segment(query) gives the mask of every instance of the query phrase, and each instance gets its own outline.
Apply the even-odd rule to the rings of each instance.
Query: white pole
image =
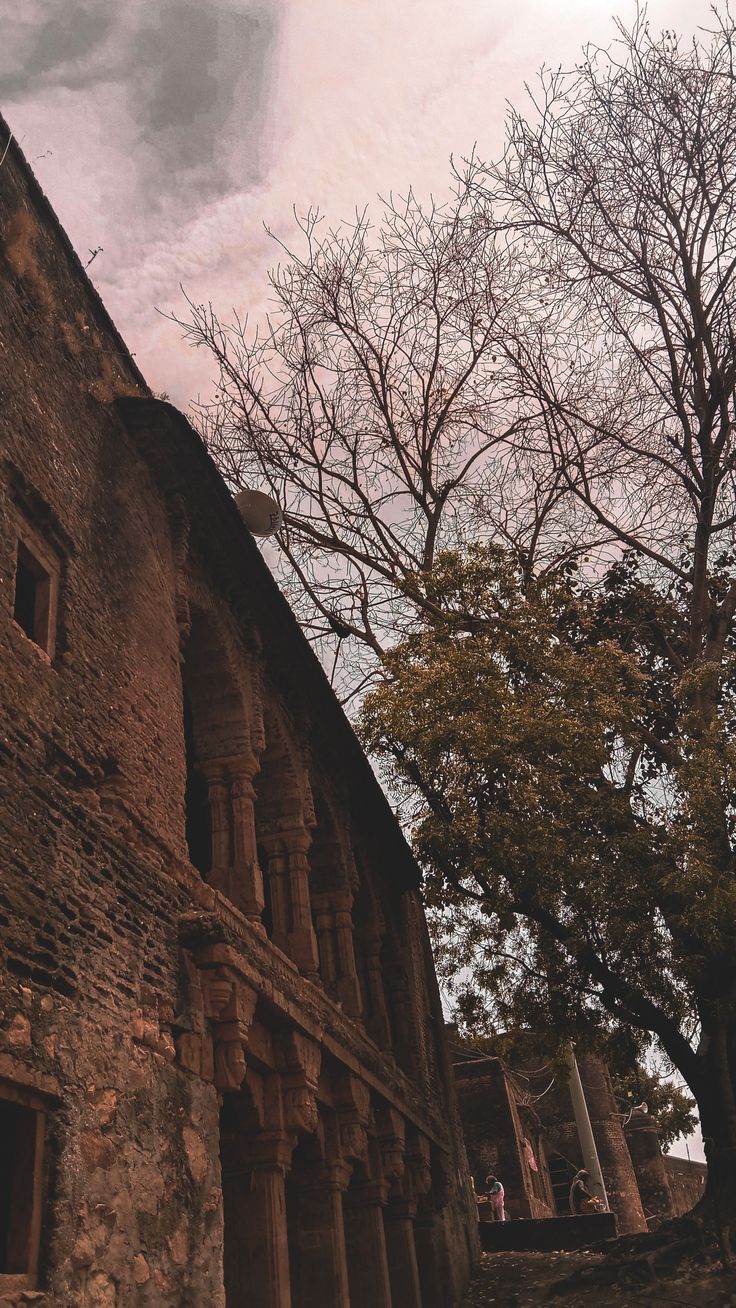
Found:
[[[610,1211],[599,1159],[573,1045],[572,1042],[569,1047],[569,1088],[578,1136],[585,1167],[589,1173],[592,1191],[601,1199],[606,1211]]]

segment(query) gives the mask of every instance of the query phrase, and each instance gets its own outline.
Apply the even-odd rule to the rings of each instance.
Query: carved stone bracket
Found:
[[[419,1132],[412,1132],[408,1142],[406,1159],[412,1195],[416,1198],[428,1194],[432,1186],[431,1149],[429,1140]]]
[[[233,969],[221,966],[205,970],[203,978],[203,991],[205,1014],[213,1023],[214,1065],[214,1083],[220,1091],[234,1091],[239,1089],[245,1077],[248,1036],[258,997],[256,990],[244,983],[242,979]]]
[[[345,1071],[339,1078],[335,1087],[335,1105],[338,1116],[341,1152],[346,1158],[358,1161],[366,1161],[368,1154],[368,1143],[367,1130],[370,1118],[370,1089],[359,1077]]]
[[[223,1092],[239,1091],[246,1074],[246,1053],[250,1029],[258,998],[257,990],[245,980],[237,968],[226,946],[215,944],[184,950],[188,999],[185,1009],[174,1021],[178,1031],[177,1050],[180,1063],[189,1070],[214,1083]]]
[[[296,1031],[283,1033],[274,1043],[277,1063],[282,1075],[282,1091],[284,1122],[286,1129],[301,1135],[315,1133],[318,1124],[317,1091],[321,1065],[321,1048],[318,1042]]]
[[[242,1158],[245,1165],[252,1169],[286,1172],[290,1167],[292,1154],[296,1144],[296,1136],[285,1131],[263,1131],[246,1138],[242,1146]]]
[[[399,1112],[389,1105],[383,1105],[376,1114],[376,1132],[381,1152],[384,1173],[387,1178],[400,1181],[404,1177],[405,1165],[406,1139],[405,1123]]]

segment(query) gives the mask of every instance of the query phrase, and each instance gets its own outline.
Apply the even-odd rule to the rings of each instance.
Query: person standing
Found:
[[[490,1206],[492,1221],[505,1221],[506,1217],[504,1203],[505,1193],[503,1184],[500,1181],[494,1174],[489,1174],[485,1179],[486,1196]]]

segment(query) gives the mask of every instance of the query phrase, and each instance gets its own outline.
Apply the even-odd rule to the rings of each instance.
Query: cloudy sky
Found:
[[[317,204],[335,220],[383,192],[408,186],[440,195],[448,188],[448,158],[478,143],[482,153],[494,153],[501,142],[506,98],[519,103],[541,62],[571,64],[583,40],[609,40],[613,0],[319,0],[125,0],[0,0],[0,104],[83,260],[102,245],[89,271],[150,384],[185,407],[194,396],[211,392],[209,359],[181,343],[178,330],[155,311],[184,308],[178,285],[227,314],[232,307],[258,317],[265,304],[265,271],[275,255],[262,229],[264,221],[286,236],[293,208]],[[652,24],[688,30],[708,19],[708,0],[650,0]],[[618,0],[618,12],[625,20],[633,13],[633,0]]]

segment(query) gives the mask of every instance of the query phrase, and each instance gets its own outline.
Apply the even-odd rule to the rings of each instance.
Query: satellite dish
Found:
[[[281,527],[283,520],[281,509],[273,498],[257,490],[246,489],[236,494],[234,500],[246,525],[252,534],[265,537],[275,534]]]

